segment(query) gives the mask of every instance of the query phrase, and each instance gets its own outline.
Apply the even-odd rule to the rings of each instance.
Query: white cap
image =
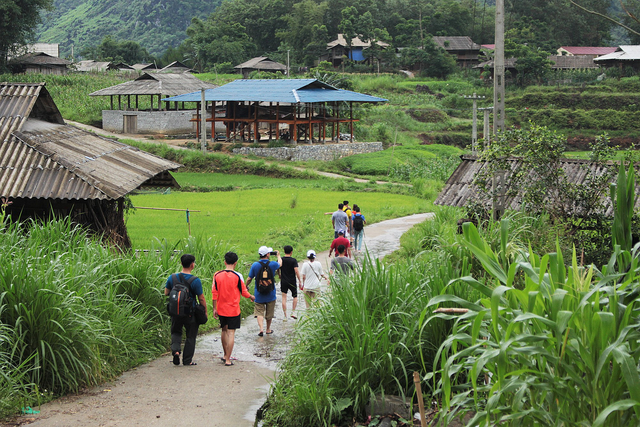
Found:
[[[264,256],[268,254],[273,251],[273,249],[269,247],[265,246],[261,246],[258,251],[258,252],[260,256]]]
[[[316,252],[313,250],[311,249],[307,251],[307,258],[312,257],[312,255],[315,259],[316,255]]]

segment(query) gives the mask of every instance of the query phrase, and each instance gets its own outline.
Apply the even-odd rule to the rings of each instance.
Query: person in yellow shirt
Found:
[[[346,199],[343,203],[343,211],[347,214],[348,218],[347,225],[347,229],[348,235],[344,237],[348,237],[351,242],[353,238],[352,217],[352,212],[350,208],[347,200]]]

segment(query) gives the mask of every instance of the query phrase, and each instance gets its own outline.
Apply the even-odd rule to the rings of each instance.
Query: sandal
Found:
[[[267,331],[266,334],[273,334],[274,331],[272,329],[271,331]]]
[[[195,366],[198,364],[195,362],[191,362],[191,363],[184,365],[187,366]]]
[[[258,334],[258,336],[262,337],[264,335],[263,331],[260,331]]]
[[[231,362],[228,364],[225,363],[224,366],[228,367],[229,366],[234,366],[234,364],[235,363]]]

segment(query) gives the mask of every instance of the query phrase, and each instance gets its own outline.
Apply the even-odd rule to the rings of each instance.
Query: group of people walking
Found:
[[[285,245],[283,257],[279,251],[263,245],[258,250],[259,259],[251,265],[246,282],[242,274],[236,271],[239,256],[233,252],[227,252],[224,257],[224,269],[214,273],[212,285],[212,310],[214,317],[220,320],[222,345],[224,354],[221,360],[225,366],[233,366],[232,353],[235,340],[235,332],[241,325],[240,297],[251,299],[254,303],[254,316],[257,320],[260,337],[274,333],[272,327],[277,299],[276,274],[280,275],[280,290],[282,297],[282,306],[285,322],[289,319],[287,312],[287,296],[291,292],[292,304],[290,318],[297,319],[298,289],[305,294],[307,308],[311,306],[322,285],[321,279],[330,281],[312,248],[305,253],[307,260],[299,266],[297,259],[293,257],[293,246]],[[182,272],[169,276],[165,284],[164,293],[172,299],[186,298],[191,306],[191,312],[180,315],[171,311],[171,351],[174,365],[179,365],[181,356],[183,365],[189,366],[196,365],[193,358],[199,325],[192,313],[198,304],[206,311],[206,302],[201,281],[191,273],[195,267],[195,256],[186,254],[181,257]],[[352,250],[360,251],[366,222],[357,205],[351,209],[345,200],[332,215],[332,222],[335,232],[329,255],[336,254],[331,261],[330,271],[336,285],[340,285],[340,278],[354,270],[356,265],[352,257]],[[182,331],[185,330],[185,345],[181,354]],[[248,287],[254,281],[254,294],[248,292]],[[353,244],[348,236],[353,236]],[[181,298],[179,290],[184,294]]]
[[[348,239],[350,243],[347,247],[347,256],[351,258],[351,251],[348,249],[352,247],[354,251],[361,252],[364,235],[364,227],[366,223],[365,217],[361,212],[360,207],[355,203],[352,210],[347,199],[338,205],[338,209],[332,213],[332,223],[334,231],[334,238],[343,237]]]

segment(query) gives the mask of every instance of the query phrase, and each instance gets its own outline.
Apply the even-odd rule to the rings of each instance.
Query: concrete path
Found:
[[[75,396],[68,396],[43,405],[39,414],[19,417],[17,422],[37,427],[62,426],[96,427],[101,426],[119,427],[142,426],[195,425],[253,427],[256,411],[264,401],[278,362],[285,356],[294,333],[296,321],[290,318],[284,320],[279,293],[275,316],[272,326],[275,334],[258,337],[257,321],[251,316],[244,320],[242,326],[236,333],[234,356],[238,358],[233,367],[224,367],[219,358],[222,353],[219,331],[199,337],[194,360],[199,364],[193,367],[173,366],[169,354],[127,372],[115,380],[87,390]],[[399,248],[399,237],[414,225],[432,217],[431,212],[381,222],[365,227],[365,245],[373,256],[381,258]],[[324,267],[329,265],[328,251],[317,247],[295,249],[294,255],[301,263],[308,249],[315,249]],[[299,299],[299,313],[304,313],[304,298]],[[292,302],[290,296],[287,304],[290,315]],[[246,277],[247,271],[239,271]]]

